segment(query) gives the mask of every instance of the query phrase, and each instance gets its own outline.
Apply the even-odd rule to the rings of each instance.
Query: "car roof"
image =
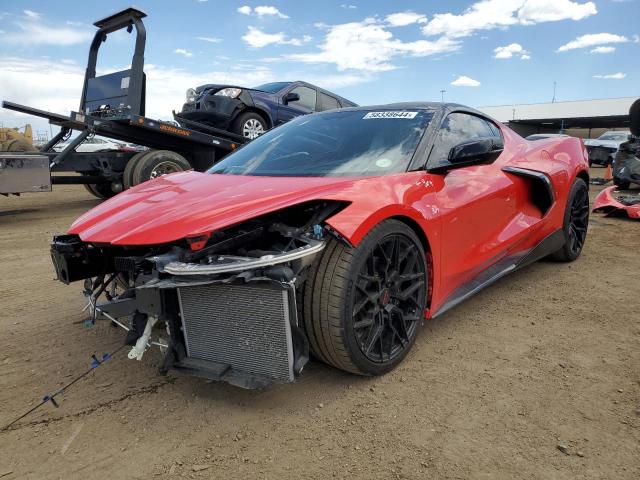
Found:
[[[395,109],[400,110],[408,110],[406,109],[420,110],[441,111],[445,113],[456,112],[464,112],[483,117],[488,119],[499,125],[501,123],[482,112],[471,107],[455,103],[447,102],[399,102],[395,103],[351,107],[342,110],[352,110],[356,111],[360,110],[364,111],[387,110]]]

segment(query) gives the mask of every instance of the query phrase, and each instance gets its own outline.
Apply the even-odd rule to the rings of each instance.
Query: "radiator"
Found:
[[[178,289],[178,294],[187,353],[189,358],[226,364],[237,374],[261,375],[278,382],[290,382],[294,381],[293,366],[293,353],[289,309],[289,291],[254,282],[240,285],[219,284],[184,287]]]

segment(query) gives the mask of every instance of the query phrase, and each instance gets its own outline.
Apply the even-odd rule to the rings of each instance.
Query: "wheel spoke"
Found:
[[[374,320],[371,316],[367,318],[359,321],[354,322],[353,329],[358,330],[369,327],[374,324]]]
[[[424,281],[413,282],[408,288],[400,292],[398,292],[397,297],[401,300],[406,301],[423,286],[424,282]]]
[[[365,354],[369,354],[377,341],[380,339],[383,331],[383,325],[378,325],[373,328],[373,332],[370,332],[368,340],[365,346]]]

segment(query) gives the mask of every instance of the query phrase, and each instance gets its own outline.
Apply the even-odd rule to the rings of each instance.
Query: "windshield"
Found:
[[[270,93],[275,93],[289,86],[293,82],[275,82],[271,83],[267,83],[253,88],[253,89]]]
[[[600,140],[625,141],[630,133],[621,132],[619,133],[614,133],[608,132],[599,137]]]
[[[300,117],[255,139],[210,169],[208,173],[262,176],[375,176],[406,171],[419,142],[433,115],[433,111],[388,110],[384,111],[342,110]]]

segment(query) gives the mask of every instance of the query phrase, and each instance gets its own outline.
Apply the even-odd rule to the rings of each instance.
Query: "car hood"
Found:
[[[80,235],[81,240],[92,243],[107,243],[117,245],[148,245],[170,243],[187,237],[200,235],[302,202],[317,199],[349,199],[348,191],[357,183],[366,179],[338,177],[266,177],[210,174],[188,171],[161,177],[134,187],[101,204],[80,217],[72,225],[68,233]]]
[[[585,146],[590,146],[594,147],[598,146],[617,149],[622,142],[623,141],[607,140],[592,139],[588,139],[584,141]]]

